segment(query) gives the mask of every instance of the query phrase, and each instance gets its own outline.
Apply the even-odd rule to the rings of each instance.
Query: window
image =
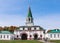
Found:
[[[9,37],[7,34],[7,39]]]
[[[58,37],[59,39],[59,35],[58,33]]]
[[[1,37],[2,39],[2,34]]]
[[[5,34],[4,37],[5,39]]]
[[[1,39],[1,34],[0,37]]]
[[[0,35],[0,38],[2,38],[2,35]]]
[[[52,38],[52,34],[50,34],[51,39]]]
[[[34,29],[36,30],[36,26]]]
[[[54,38],[56,38],[56,34],[54,34]]]
[[[23,29],[24,31],[24,28]]]

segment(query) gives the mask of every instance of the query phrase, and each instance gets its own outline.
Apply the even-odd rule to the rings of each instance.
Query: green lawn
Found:
[[[6,40],[8,41],[4,40],[5,41],[1,40],[0,39],[0,43],[43,43],[36,40]]]
[[[51,42],[60,43],[60,40],[51,40]]]

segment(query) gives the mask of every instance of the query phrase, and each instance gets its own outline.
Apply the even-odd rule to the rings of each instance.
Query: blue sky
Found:
[[[28,2],[29,0],[0,0],[0,26],[12,26],[10,25],[18,26],[25,25],[26,20],[25,22],[28,11],[28,10],[29,3],[32,11],[32,14],[34,18],[34,21],[35,25],[39,25],[45,29],[52,29],[59,28],[60,30],[60,0],[30,0],[30,3]]]

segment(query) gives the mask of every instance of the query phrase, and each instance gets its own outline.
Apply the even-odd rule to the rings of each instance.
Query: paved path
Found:
[[[44,43],[53,43],[55,42],[51,42],[42,40],[37,40]]]

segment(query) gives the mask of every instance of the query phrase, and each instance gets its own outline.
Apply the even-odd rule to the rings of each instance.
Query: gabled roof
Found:
[[[13,34],[11,32],[7,31],[0,31],[0,34]]]
[[[29,8],[28,13],[28,17],[32,17],[32,13],[30,7]]]
[[[54,29],[52,30],[48,30],[47,33],[60,33],[60,29]]]

